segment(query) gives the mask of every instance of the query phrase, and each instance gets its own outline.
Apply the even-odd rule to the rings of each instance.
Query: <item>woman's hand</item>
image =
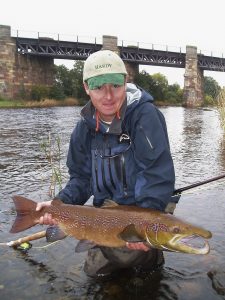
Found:
[[[127,242],[126,244],[127,248],[131,249],[132,250],[141,250],[146,252],[152,249],[151,248],[151,247],[142,242],[137,242],[133,243]]]
[[[47,213],[44,214],[44,215],[40,217],[39,222],[40,225],[56,225],[58,224],[56,220],[53,219],[51,214]],[[52,201],[51,199],[50,201],[46,201],[38,203],[36,207],[36,211],[40,211],[42,209],[51,205]]]

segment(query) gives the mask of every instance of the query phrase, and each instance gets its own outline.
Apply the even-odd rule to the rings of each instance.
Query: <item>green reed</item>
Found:
[[[217,107],[219,114],[219,115],[221,126],[224,132],[225,132],[225,86],[219,93],[217,97]]]
[[[62,156],[61,149],[61,141],[59,135],[54,138],[52,138],[52,134],[50,132],[47,139],[42,141],[40,145],[41,149],[43,152],[48,163],[48,165],[50,169],[50,177],[49,196],[54,198],[56,194],[56,190],[61,190],[62,188],[62,177],[61,158],[61,154]]]

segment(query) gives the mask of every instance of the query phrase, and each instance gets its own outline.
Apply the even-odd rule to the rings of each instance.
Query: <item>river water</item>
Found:
[[[126,274],[116,278],[95,281],[89,278],[83,273],[82,268],[85,253],[75,254],[74,250],[77,240],[69,238],[45,248],[46,244],[44,239],[33,241],[33,246],[26,254],[7,246],[0,245],[0,299],[33,300],[40,299],[44,300],[90,299],[200,299],[208,300],[225,298],[225,245],[224,240],[225,218],[225,182],[218,181],[217,184],[209,184],[203,188],[190,191],[183,194],[177,207],[175,215],[194,224],[201,226],[211,231],[213,236],[210,242],[211,250],[208,255],[192,255],[176,253],[165,253],[165,265],[162,271],[157,272],[144,276]],[[15,215],[11,195],[19,194],[38,201],[49,200],[49,192],[51,168],[40,145],[51,136],[53,148],[54,142],[59,137],[61,147],[63,183],[67,181],[67,172],[65,162],[70,134],[79,117],[80,108],[74,107],[57,108],[44,109],[8,109],[0,110],[0,244],[42,230],[40,225],[18,234],[9,234]],[[160,108],[166,118],[172,153],[174,160],[177,181],[176,188],[178,188],[225,173],[225,149],[217,111],[213,109],[187,109],[179,107]]]

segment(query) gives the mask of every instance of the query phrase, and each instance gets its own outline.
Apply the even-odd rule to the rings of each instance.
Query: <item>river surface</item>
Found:
[[[163,270],[143,276],[128,274],[105,280],[94,280],[87,277],[82,270],[83,261],[86,254],[75,254],[74,250],[77,240],[68,238],[46,248],[46,240],[42,239],[32,242],[33,246],[26,254],[7,246],[0,245],[0,299],[33,300],[40,299],[44,300],[95,299],[183,299],[202,299],[206,300],[219,299],[225,299],[225,245],[224,241],[225,221],[225,181],[218,181],[203,187],[183,194],[177,207],[175,215],[194,224],[201,226],[211,231],[213,236],[210,242],[211,250],[208,255],[192,255],[176,253],[165,253],[165,265]],[[60,137],[61,167],[64,185],[67,179],[67,172],[65,161],[71,132],[79,117],[80,108],[74,107],[33,109],[8,109],[0,110],[0,244],[44,229],[40,225],[18,234],[10,234],[9,231],[15,217],[12,195],[19,194],[38,201],[48,200],[51,174],[51,168],[44,152],[41,148],[42,141],[47,141],[50,135],[52,142],[52,153],[58,153],[54,145],[56,140]],[[213,109],[186,109],[179,107],[160,108],[166,118],[172,153],[174,160],[177,181],[176,188],[178,188],[219,175],[225,174],[225,148],[217,111]],[[53,154],[53,164],[55,158]]]

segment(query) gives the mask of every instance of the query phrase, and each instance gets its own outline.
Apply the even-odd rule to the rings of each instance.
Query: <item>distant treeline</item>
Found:
[[[50,88],[43,86],[33,86],[31,93],[31,99],[39,101],[46,98],[61,100],[71,97],[78,98],[82,106],[88,99],[83,87],[82,73],[83,71],[83,61],[76,61],[72,69],[69,69],[63,65],[55,66],[55,72],[54,85]],[[161,103],[178,105],[182,104],[183,94],[183,90],[178,83],[170,85],[166,77],[162,74],[158,73],[151,75],[144,70],[136,76],[135,83],[146,90],[153,96],[155,100]],[[216,100],[215,100],[221,88],[214,78],[205,76],[203,85],[204,83],[205,105],[214,105]]]

